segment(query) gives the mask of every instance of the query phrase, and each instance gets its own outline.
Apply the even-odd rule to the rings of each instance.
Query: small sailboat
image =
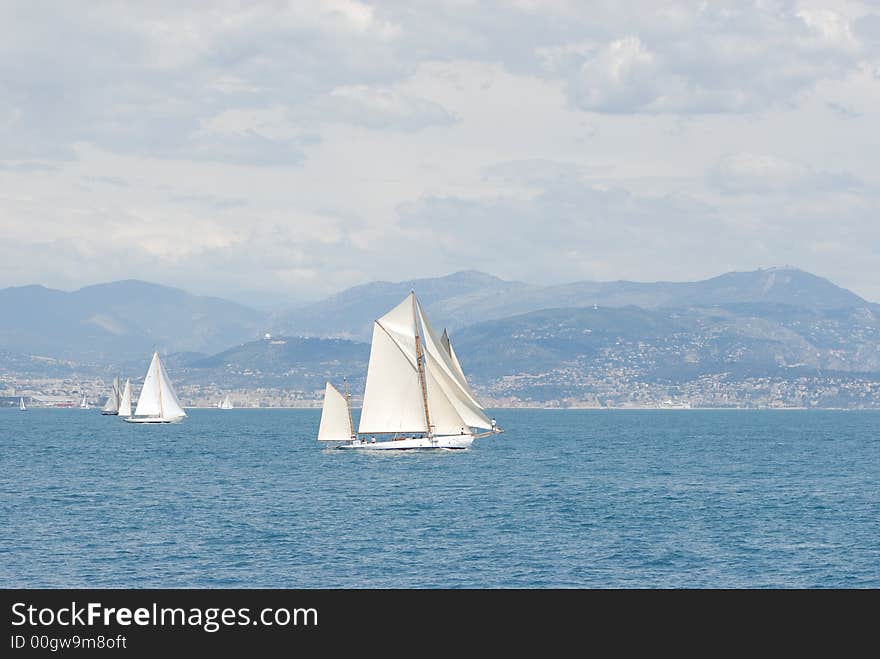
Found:
[[[119,407],[120,399],[119,382],[118,377],[114,377],[112,385],[112,389],[102,409],[102,415],[117,415]]]
[[[19,406],[20,411],[27,411],[28,409],[24,401],[23,397],[20,397]]]
[[[233,408],[229,395],[226,395],[223,401],[218,405],[219,409],[228,410]]]
[[[118,415],[122,417],[127,418],[132,416],[131,399],[131,386],[130,379],[127,379],[122,394],[118,410]]]
[[[79,405],[80,410],[81,409],[90,409],[90,406],[87,400],[85,392]]]
[[[415,296],[412,292],[406,299],[374,323],[363,404],[357,432],[352,421],[348,391],[345,396],[327,382],[318,440],[337,442],[342,449],[400,450],[417,449],[466,449],[475,439],[503,431],[488,417],[470,389],[446,331],[439,337],[429,323]],[[389,439],[377,440],[375,435],[390,435]]]
[[[147,372],[134,415],[126,418],[125,421],[135,423],[168,423],[181,421],[186,415],[179,402],[166,372],[159,357],[158,352],[155,352]]]

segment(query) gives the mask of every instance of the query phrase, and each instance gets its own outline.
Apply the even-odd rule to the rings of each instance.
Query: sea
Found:
[[[129,424],[91,409],[0,410],[0,587],[551,588],[880,588],[880,411],[744,410],[493,410],[504,435],[478,440],[469,451],[367,452],[333,450],[315,442],[320,411],[281,409],[190,410],[183,423],[172,425]]]

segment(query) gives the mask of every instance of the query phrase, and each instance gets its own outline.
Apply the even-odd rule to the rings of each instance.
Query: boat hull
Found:
[[[434,449],[445,450],[459,450],[469,448],[475,438],[469,434],[464,435],[436,436],[432,438],[424,437],[414,437],[380,441],[364,440],[358,440],[338,445],[337,449],[350,450],[430,450]]]
[[[171,419],[165,419],[157,417],[125,417],[124,420],[130,423],[150,423],[155,424],[166,423],[179,423],[186,417],[182,417]]]

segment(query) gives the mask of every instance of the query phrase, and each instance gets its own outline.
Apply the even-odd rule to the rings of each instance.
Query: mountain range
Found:
[[[265,324],[266,314],[220,298],[196,296],[179,289],[133,280],[128,280],[90,286],[71,292],[56,290],[37,285],[0,289],[0,350],[69,360],[105,363],[140,357],[155,348],[163,352],[217,352],[239,342],[254,338]]]
[[[269,321],[276,332],[291,335],[330,336],[369,340],[373,320],[397,303],[411,290],[415,290],[430,316],[453,330],[487,320],[494,320],[551,308],[621,307],[634,306],[646,309],[702,307],[741,303],[785,304],[811,309],[828,309],[872,306],[861,297],[822,278],[794,268],[772,268],[747,272],[731,272],[710,279],[692,282],[580,282],[549,286],[539,286],[505,280],[477,271],[460,272],[444,277],[393,283],[375,282],[352,288],[321,301],[272,316]]]
[[[880,306],[815,275],[791,267],[732,273],[697,282],[584,282],[542,287],[469,270],[434,279],[364,284],[299,308],[269,313],[217,298],[192,295],[181,290],[137,281],[114,282],[67,292],[36,286],[0,289],[0,370],[64,374],[89,365],[103,372],[112,367],[140,370],[151,349],[170,354],[165,362],[190,382],[316,390],[327,379],[348,377],[353,391],[360,390],[366,370],[372,322],[414,289],[437,328],[448,327],[467,374],[484,391],[503,381],[507,391],[535,398],[574,394],[598,379],[681,382],[719,373],[736,378],[807,374],[845,374],[874,377],[880,373]]]

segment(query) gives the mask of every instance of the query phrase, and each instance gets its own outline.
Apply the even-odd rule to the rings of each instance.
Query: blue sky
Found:
[[[263,299],[296,300],[318,297],[367,280],[433,276],[469,268],[542,284],[583,279],[685,280],[786,263],[826,276],[870,299],[880,300],[880,129],[880,9],[864,3],[740,2],[646,2],[375,3],[335,0],[321,3],[203,3],[5,2],[0,11],[0,286],[39,283],[64,288],[123,278],[138,278],[241,299],[256,291]]]

